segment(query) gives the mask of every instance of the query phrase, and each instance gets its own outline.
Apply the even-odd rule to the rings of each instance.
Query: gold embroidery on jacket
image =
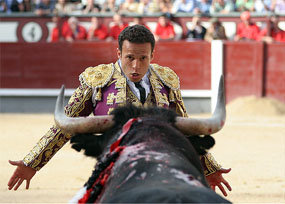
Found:
[[[149,93],[147,98],[143,106],[146,107],[152,107],[156,106],[155,99],[152,89],[151,89],[150,93]]]
[[[65,108],[65,113],[67,116],[74,117],[78,117],[81,111],[84,110],[85,106],[85,101],[89,100],[92,96],[92,89],[90,88],[84,87],[88,89],[87,90],[83,92],[84,88],[80,86],[81,87],[77,88],[73,95],[71,97],[68,104]],[[87,94],[82,94],[85,93]]]
[[[108,112],[107,113],[109,116],[111,113],[114,109],[115,108],[109,108]]]
[[[79,79],[80,80],[81,84],[84,84],[91,88],[101,88],[108,84],[114,72],[114,68],[112,63],[110,64],[102,64],[95,67],[91,67],[87,68],[84,72],[80,74]]]
[[[175,102],[175,100],[174,91],[171,89],[170,88],[169,95],[169,101],[171,102]]]
[[[107,85],[107,87],[112,85],[112,84],[116,82],[116,80],[110,80]]]
[[[79,116],[79,115],[85,108],[85,102],[92,97],[92,91],[91,87],[95,89],[98,88],[97,93],[95,97],[96,100],[101,100],[102,95],[100,87],[104,87],[110,80],[114,71],[113,64],[107,65],[101,65],[97,67],[93,68],[94,67],[88,68],[81,74],[79,78],[82,86],[78,87],[70,99],[68,104],[65,109],[66,115],[73,117]],[[63,133],[58,129],[54,126],[45,134],[31,151],[25,156],[23,160],[25,164],[37,170],[38,170],[47,163],[56,152],[69,140],[71,136]]]
[[[159,93],[158,99],[159,97],[159,102],[160,104],[164,104],[168,106],[169,106],[168,98],[166,94],[164,93]]]
[[[156,105],[152,102],[155,100],[153,94],[152,90],[151,90],[146,99],[145,103],[142,105],[141,101],[137,98],[137,96],[133,93],[129,87],[128,85],[127,88],[127,103],[132,104],[138,107],[144,106],[145,107],[151,107]]]
[[[28,154],[23,160],[25,164],[35,169],[36,170],[40,170],[41,167],[45,165],[58,150],[69,140],[71,136],[68,134],[64,134],[54,126],[54,127],[49,130],[46,135],[44,135],[36,145]]]
[[[151,74],[150,79],[153,89],[157,105],[157,106],[162,107],[165,105],[169,106],[169,102],[171,102],[175,103],[176,107],[176,113],[183,117],[188,117],[184,103],[182,99],[181,93],[179,87],[180,87],[179,80],[178,76],[176,75],[174,71],[173,71],[167,67],[162,67],[158,65],[154,64],[152,64],[152,69],[150,69]],[[164,85],[168,86],[170,89],[168,99],[166,95],[161,94],[161,89]]]
[[[168,107],[169,105],[169,104],[167,96],[162,94],[161,91],[163,85],[162,83],[156,75],[151,71],[149,79],[152,87],[152,89],[154,93],[156,104],[159,107],[164,107],[165,103]]]
[[[119,90],[118,91],[116,95],[116,104],[119,104],[119,106],[122,106],[126,104],[126,88],[127,84],[126,79],[117,69],[115,69],[113,77],[114,78],[116,82],[115,85],[115,89]]]
[[[135,94],[133,93],[129,87],[128,85],[127,88],[127,97],[128,95],[127,100],[127,102],[135,106],[140,107],[142,106],[142,104]]]
[[[100,88],[98,88],[97,91],[95,98],[96,101],[101,101],[102,99],[102,89]]]
[[[114,93],[109,93],[107,97],[107,103],[106,101],[107,105],[113,105],[114,101],[116,97],[115,97]]]
[[[124,105],[126,100],[126,95],[125,88],[121,88],[119,89],[118,90],[118,91],[116,95],[116,104]]]
[[[125,77],[124,77],[114,76],[114,79],[116,77],[117,81],[116,79],[115,87],[116,89],[123,88],[124,88],[126,84],[126,80]]]
[[[202,157],[204,158],[205,166],[206,169],[204,169],[204,173],[206,176],[210,175],[214,173],[222,168],[220,164],[218,164],[214,158],[211,153],[207,153],[203,156]]]
[[[25,156],[23,160],[25,165],[32,167],[36,170],[40,170],[53,156],[66,142],[70,139],[71,135],[63,133],[54,125],[39,141],[31,151]],[[67,116],[73,117],[78,116],[82,110],[84,110],[85,106],[85,102],[91,98],[92,94],[92,89],[83,84],[79,87],[78,87],[70,99],[68,104],[65,108],[65,112]]]
[[[170,88],[174,90],[178,90],[180,87],[179,77],[176,74],[173,70],[167,67],[163,67],[159,65],[155,64],[151,64],[151,67],[154,72],[159,79],[159,80],[163,82],[163,84],[164,84]]]
[[[119,65],[118,60],[115,64],[113,64],[114,69],[115,67],[115,72],[116,70],[118,74],[119,73],[121,76],[121,69]]]
[[[174,90],[174,95],[176,99],[176,111],[180,116],[184,117],[188,117],[188,115],[186,111],[186,108],[182,99],[181,92],[180,90],[176,90],[175,92]]]

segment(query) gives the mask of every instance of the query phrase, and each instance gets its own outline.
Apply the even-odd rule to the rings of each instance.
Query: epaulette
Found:
[[[114,73],[114,67],[112,63],[110,64],[102,64],[95,67],[90,67],[86,68],[86,70],[80,74],[79,79],[82,85],[85,85],[91,88],[101,88],[108,84],[108,83],[111,79]]]
[[[180,85],[179,78],[175,72],[171,69],[170,68],[161,66],[157,64],[151,64],[151,66],[153,70],[158,77],[162,82],[164,84],[168,87],[174,90],[176,90],[180,89]]]

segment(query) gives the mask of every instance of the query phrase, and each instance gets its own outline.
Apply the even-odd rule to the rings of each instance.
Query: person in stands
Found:
[[[201,17],[200,15],[196,15],[192,18],[192,22],[191,26],[187,32],[186,36],[186,40],[188,41],[199,40],[204,40],[204,37],[206,33],[206,29],[205,27],[201,25]]]
[[[270,43],[275,42],[285,42],[285,31],[281,29],[278,25],[279,21],[279,19],[277,15],[271,15],[269,18],[269,30],[267,27],[262,30],[261,29],[260,36],[260,40]]]
[[[55,9],[55,0],[40,0],[40,2],[36,4],[35,9],[35,14],[41,16],[52,14],[54,9]]]
[[[251,16],[249,11],[246,11],[241,13],[240,18],[243,21],[239,23],[237,28],[237,32],[234,38],[235,41],[257,41],[259,38],[259,34],[260,30],[258,26],[253,22],[251,20]]]
[[[175,36],[175,33],[173,24],[171,22],[171,15],[169,13],[165,13],[159,17],[157,25],[154,33],[156,41],[159,41],[164,40],[162,41],[169,40],[173,40]]]
[[[135,25],[143,25],[144,26],[151,31],[151,30],[144,21],[142,17],[140,16],[135,16],[133,19],[132,24]]]
[[[4,12],[8,13],[15,12],[23,12],[24,10],[24,1],[22,0],[4,0],[0,1],[0,12]]]
[[[113,15],[113,21],[110,27],[109,39],[113,40],[117,40],[119,35],[123,29],[124,30],[128,25],[128,23],[124,22],[123,17],[121,14],[117,13]]]
[[[227,38],[224,26],[222,24],[219,20],[219,19],[215,17],[210,20],[211,23],[209,27],[206,32],[205,36],[205,40],[209,42],[211,42],[213,40],[227,40]]]
[[[63,41],[64,39],[63,32],[62,34],[63,28],[65,26],[60,25],[63,23],[61,23],[61,19],[58,15],[54,15],[52,18],[52,22],[53,22],[55,26],[53,28],[51,32],[51,42],[56,42]],[[65,23],[66,25],[66,22]]]
[[[75,17],[70,17],[67,22],[67,27],[64,32],[64,36],[66,41],[71,42],[81,40],[85,40],[87,37],[87,32],[85,28],[79,24],[79,20]]]
[[[88,34],[87,39],[91,41],[92,40],[105,40],[108,36],[108,30],[107,26],[104,25],[103,21],[104,19],[100,17],[92,17],[91,20],[91,25],[88,31]]]

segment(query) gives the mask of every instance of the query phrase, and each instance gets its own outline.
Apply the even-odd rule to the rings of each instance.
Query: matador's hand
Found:
[[[223,168],[208,176],[206,176],[206,178],[211,188],[215,191],[216,186],[218,186],[221,191],[225,197],[227,194],[223,186],[222,187],[222,183],[226,186],[229,191],[233,190],[232,189],[228,182],[223,178],[222,174],[225,173],[229,173],[231,170],[231,168],[227,169],[223,169]]]
[[[17,190],[24,180],[26,180],[26,189],[30,188],[29,187],[30,181],[35,174],[36,174],[36,170],[33,169],[33,168],[25,166],[23,162],[24,161],[13,161],[9,160],[9,163],[14,166],[18,166],[17,167],[13,174],[8,183],[9,190],[10,190],[15,186],[14,190]]]

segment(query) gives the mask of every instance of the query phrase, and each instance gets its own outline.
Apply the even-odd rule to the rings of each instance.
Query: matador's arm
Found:
[[[207,176],[208,176],[216,172],[222,168],[220,164],[218,164],[214,158],[211,153],[206,153],[206,154],[200,157],[200,158],[204,172],[204,175]]]
[[[179,89],[174,91],[170,89],[169,100],[174,102],[172,104],[170,103],[172,107],[170,108],[175,109],[175,110],[177,114],[183,117],[188,117],[184,103],[182,99],[181,92]],[[204,172],[204,176],[208,176],[216,172],[222,168],[220,164],[218,164],[214,158],[210,153],[206,153],[205,155],[200,157],[200,158]]]
[[[71,137],[71,135],[64,133],[58,128],[54,125],[37,143],[29,153],[24,157],[23,161],[25,165],[30,167],[38,171],[55,155],[58,150],[62,148]],[[87,116],[92,112],[93,108],[91,99],[92,95],[92,89],[85,85],[80,85],[73,94],[70,99],[67,106],[65,108],[65,112],[67,116],[74,117],[83,116]]]

